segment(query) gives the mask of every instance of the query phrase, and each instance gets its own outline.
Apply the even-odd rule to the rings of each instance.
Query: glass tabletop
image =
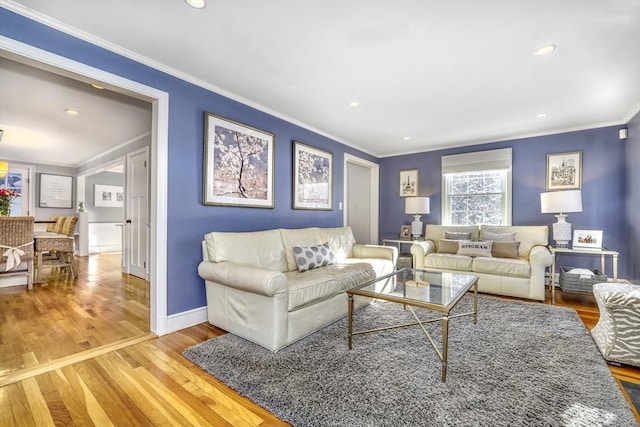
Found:
[[[404,268],[371,281],[347,291],[350,294],[365,296],[404,303],[416,306],[435,309],[441,311],[448,311],[455,305],[464,294],[472,288],[477,281],[477,276],[467,274],[432,272],[416,269]]]

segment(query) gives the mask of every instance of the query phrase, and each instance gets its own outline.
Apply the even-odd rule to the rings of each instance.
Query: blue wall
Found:
[[[431,213],[422,217],[423,223],[441,224],[441,156],[446,155],[512,147],[513,204],[512,225],[550,225],[556,221],[553,215],[540,213],[540,193],[545,191],[546,154],[576,151],[582,151],[582,186],[583,212],[567,214],[573,229],[588,229],[603,230],[603,242],[605,246],[620,252],[619,267],[619,276],[626,277],[627,253],[625,211],[625,170],[626,142],[618,139],[620,126],[602,128],[465,147],[385,158],[380,160],[381,180],[380,211],[381,237],[397,235],[402,224],[410,224],[412,217],[404,213],[404,200],[398,196],[399,180],[399,170],[419,168],[419,196],[431,196]],[[563,256],[558,259],[559,265],[601,268],[599,257],[585,256]],[[607,273],[611,276],[611,265],[608,257]]]
[[[343,168],[344,154],[348,153],[377,163],[376,158],[305,129],[166,74],[8,11],[0,7],[0,34],[7,37],[169,93],[168,218],[168,262],[167,271],[168,293],[168,315],[174,314],[206,305],[203,281],[197,276],[197,266],[201,259],[201,241],[205,233],[212,231],[247,231],[279,227],[342,226],[343,212],[336,208],[343,199]],[[206,111],[220,115],[275,134],[275,209],[266,209],[206,206],[202,205],[202,177],[204,126],[204,115]],[[334,157],[334,211],[293,210],[291,206],[292,178],[292,143],[293,139],[332,152]]]

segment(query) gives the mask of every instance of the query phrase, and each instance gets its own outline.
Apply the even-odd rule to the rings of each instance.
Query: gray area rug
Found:
[[[624,381],[621,382],[630,399],[634,405],[635,409],[640,413],[640,384],[633,383]]]
[[[579,317],[573,309],[480,296],[478,324],[474,325],[470,316],[450,321],[449,364],[446,384],[440,381],[440,362],[419,328],[413,327],[355,336],[353,350],[348,351],[346,319],[340,320],[275,354],[230,333],[186,349],[184,356],[249,399],[295,426],[612,426],[629,427],[637,424],[618,386]],[[412,320],[407,311],[392,303],[376,302],[357,312],[354,318],[354,329],[361,330]],[[471,296],[465,296],[456,311],[469,311],[471,304]],[[440,338],[440,326],[434,324],[429,328]]]

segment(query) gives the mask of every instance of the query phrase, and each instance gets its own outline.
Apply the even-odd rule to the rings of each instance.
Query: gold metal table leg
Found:
[[[441,377],[442,382],[446,382],[447,365],[448,353],[448,339],[449,319],[447,315],[442,317],[442,379]]]
[[[353,349],[352,348],[352,346],[353,324],[352,326],[354,303],[354,298],[352,294],[348,294],[348,342],[349,350]]]

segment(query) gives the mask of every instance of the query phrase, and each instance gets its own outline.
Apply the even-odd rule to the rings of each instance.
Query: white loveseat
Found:
[[[254,232],[212,232],[205,235],[202,245],[203,259],[198,268],[199,275],[205,280],[208,317],[210,323],[227,331],[274,351],[278,350],[347,315],[347,290],[372,279],[393,272],[397,257],[397,249],[393,247],[357,244],[350,227],[331,228],[277,229]],[[335,257],[336,263],[299,272],[294,251],[295,247],[312,247],[326,243]],[[359,306],[366,305],[367,301],[358,298]]]
[[[548,248],[548,226],[446,226],[428,224],[426,228],[424,242],[414,243],[411,248],[415,268],[438,271],[471,273],[478,276],[478,288],[480,292],[538,300],[545,300],[545,269],[552,264],[552,256]],[[452,233],[469,233],[471,241],[491,241],[491,237],[504,241],[494,245],[497,249],[499,245],[505,246],[504,239],[520,243],[515,246],[515,251],[507,257],[491,255],[487,256],[473,256],[458,254],[446,249],[452,245]]]

